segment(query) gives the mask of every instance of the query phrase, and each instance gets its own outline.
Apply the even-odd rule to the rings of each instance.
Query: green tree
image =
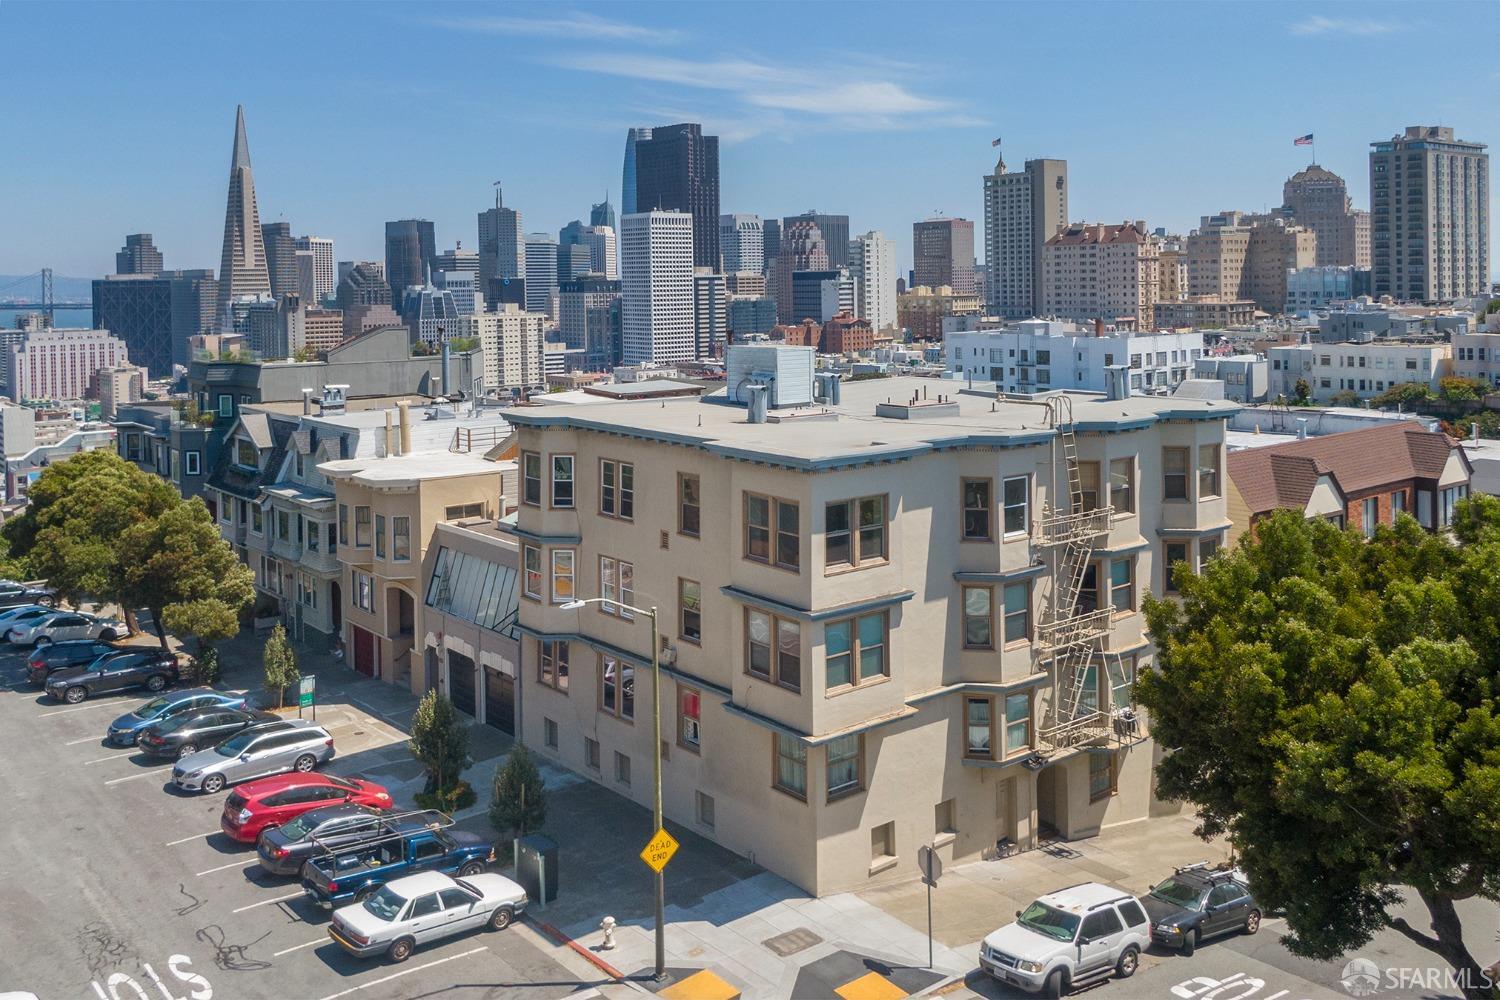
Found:
[[[524,743],[517,743],[505,760],[496,770],[492,784],[492,798],[488,813],[491,825],[498,831],[511,833],[514,838],[522,837],[541,828],[545,821],[547,809],[545,785],[534,759]]]
[[[284,628],[279,622],[273,628],[263,650],[263,669],[266,689],[277,692],[278,707],[284,707],[285,689],[301,679],[295,652],[292,648]]]
[[[1298,378],[1294,384],[1294,390],[1295,398],[1299,404],[1306,404],[1309,400],[1311,396],[1311,386],[1306,378]]]
[[[1478,963],[1468,949],[1455,903],[1474,896],[1500,901],[1500,545],[1500,502],[1488,497],[1459,503],[1453,541],[1430,535],[1407,516],[1366,542],[1358,534],[1284,510],[1261,522],[1238,548],[1179,581],[1182,603],[1147,598],[1146,617],[1158,647],[1158,669],[1141,677],[1138,692],[1160,745],[1176,748],[1155,770],[1159,794],[1195,804],[1203,837],[1229,835],[1264,907],[1286,909],[1289,947],[1299,955],[1328,960],[1365,945],[1376,931],[1389,927],[1439,956],[1464,978],[1467,997],[1487,997]],[[1408,894],[1418,897],[1430,913],[1430,934],[1391,911]]]
[[[436,690],[429,690],[420,702],[412,721],[408,749],[422,765],[426,775],[425,793],[446,793],[458,788],[461,772],[473,763],[468,753],[470,738],[467,727],[459,718],[450,700],[439,695]]]
[[[1421,382],[1405,382],[1393,386],[1371,400],[1372,406],[1383,409],[1394,409],[1399,406],[1405,409],[1426,409],[1436,398],[1428,384]]]
[[[1442,399],[1452,405],[1461,406],[1478,402],[1490,391],[1488,383],[1460,376],[1447,376],[1439,380],[1439,392]]]
[[[120,599],[126,607],[150,609],[163,648],[167,647],[165,627],[171,627],[208,644],[235,634],[238,615],[253,599],[253,578],[250,569],[239,561],[219,531],[201,498],[179,503],[153,518],[127,527],[116,543],[122,581]]]

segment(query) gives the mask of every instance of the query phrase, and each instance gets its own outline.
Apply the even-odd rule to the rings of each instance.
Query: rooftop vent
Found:
[[[346,411],[346,395],[349,385],[326,384],[322,387],[321,406],[321,413],[325,415],[342,414]]]

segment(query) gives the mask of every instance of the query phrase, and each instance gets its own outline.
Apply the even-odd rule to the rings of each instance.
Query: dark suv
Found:
[[[160,692],[178,679],[178,653],[158,649],[131,647],[104,655],[86,666],[59,671],[48,678],[45,685],[46,693],[57,700],[76,705],[92,695],[142,686],[153,692]]]
[[[1256,933],[1261,923],[1262,911],[1238,870],[1210,869],[1205,862],[1176,869],[1173,875],[1151,888],[1149,894],[1141,899],[1151,921],[1152,941],[1179,950],[1185,955],[1192,955],[1201,940],[1233,932]]]
[[[58,642],[40,647],[31,653],[27,662],[28,679],[34,683],[43,684],[55,672],[88,664],[99,657],[116,651],[121,648],[105,641],[94,639],[82,639]]]

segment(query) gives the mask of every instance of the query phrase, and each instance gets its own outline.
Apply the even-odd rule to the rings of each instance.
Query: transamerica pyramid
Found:
[[[232,303],[242,297],[262,295],[270,296],[271,291],[246,135],[243,106],[238,106],[227,199],[222,258],[219,278],[217,308],[218,327],[221,332],[231,332],[233,328]]]

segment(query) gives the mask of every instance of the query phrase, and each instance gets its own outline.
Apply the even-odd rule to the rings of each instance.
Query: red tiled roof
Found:
[[[1441,432],[1429,432],[1404,421],[1378,427],[1328,435],[1230,453],[1226,461],[1227,472],[1252,514],[1262,514],[1278,508],[1304,509],[1321,475],[1331,475],[1345,496],[1412,479],[1438,479],[1458,442]]]

